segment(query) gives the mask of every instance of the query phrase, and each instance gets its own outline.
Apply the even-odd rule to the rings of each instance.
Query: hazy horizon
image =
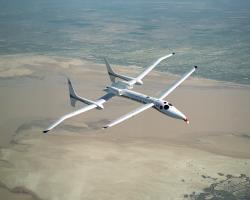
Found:
[[[250,69],[249,65],[250,57],[250,1],[221,0],[204,1],[198,0],[184,1],[165,1],[133,0],[123,1],[119,0],[109,1],[84,1],[78,0],[68,1],[62,0],[48,1],[40,0],[36,1],[28,0],[20,1],[14,0],[12,1],[0,1],[0,55],[27,54],[41,54],[90,59],[96,62],[103,62],[101,58],[106,55],[112,64],[147,66],[160,56],[174,51],[178,54],[169,63],[160,65],[158,70],[167,71],[172,73],[181,74],[194,65],[200,66],[198,76],[219,80],[246,84],[250,84]]]

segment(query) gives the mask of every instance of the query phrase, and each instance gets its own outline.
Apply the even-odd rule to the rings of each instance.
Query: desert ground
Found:
[[[22,54],[13,56],[0,56],[0,84],[1,98],[0,143],[1,147],[0,162],[0,199],[29,199],[66,200],[70,199],[103,200],[122,199],[139,200],[152,199],[156,200],[177,199],[207,199],[211,198],[240,199],[250,199],[250,193],[250,106],[250,90],[248,86],[199,78],[195,75],[190,78],[166,99],[187,115],[190,121],[189,125],[179,120],[175,120],[163,115],[154,109],[149,110],[119,125],[109,129],[101,129],[106,123],[138,107],[139,103],[119,97],[115,97],[105,104],[105,110],[93,110],[66,121],[48,134],[41,133],[44,129],[59,117],[84,105],[79,102],[76,108],[70,107],[66,77],[70,77],[75,88],[80,95],[90,99],[96,99],[106,93],[102,90],[110,83],[104,64],[97,64],[90,61],[73,58],[67,58],[28,54]],[[153,71],[150,75],[145,78],[143,86],[135,86],[135,90],[151,95],[157,95],[179,77],[175,75]],[[141,69],[135,66],[114,66],[115,70],[125,74],[136,75]],[[197,72],[202,69],[202,65]]]

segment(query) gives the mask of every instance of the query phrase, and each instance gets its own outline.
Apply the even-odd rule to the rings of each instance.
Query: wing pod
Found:
[[[123,94],[123,90],[120,89],[115,87],[109,86],[107,87],[106,87],[105,91],[112,94],[119,96],[121,96]]]

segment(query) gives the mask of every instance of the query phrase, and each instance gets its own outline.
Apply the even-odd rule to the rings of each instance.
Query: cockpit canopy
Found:
[[[163,110],[168,110],[170,106],[173,106],[171,103],[164,101],[162,105],[162,102],[159,106],[159,109],[161,110],[165,109]]]

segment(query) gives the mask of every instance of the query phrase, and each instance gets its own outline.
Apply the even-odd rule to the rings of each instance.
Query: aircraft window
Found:
[[[167,102],[164,102],[164,104],[167,104]]]
[[[170,102],[169,105],[169,106],[173,106]]]
[[[146,98],[150,98],[148,95]]]
[[[170,106],[166,105],[164,107],[165,110],[169,109],[169,107]]]
[[[163,109],[163,106],[160,106],[160,109]]]

